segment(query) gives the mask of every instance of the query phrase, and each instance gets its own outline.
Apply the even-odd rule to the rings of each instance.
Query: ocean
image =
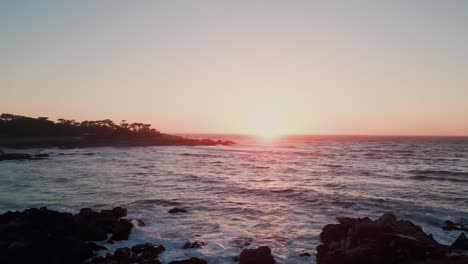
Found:
[[[215,139],[230,139],[239,143],[233,146],[109,147],[74,149],[32,149],[28,152],[51,154],[48,159],[25,161],[0,161],[0,212],[45,206],[52,209],[77,213],[80,208],[106,209],[117,206],[128,207],[130,218],[143,220],[147,226],[134,228],[129,240],[105,245],[109,250],[144,242],[163,244],[167,249],[159,258],[164,262],[196,256],[213,263],[234,263],[233,259],[245,248],[268,245],[279,263],[315,263],[315,253],[322,227],[343,216],[376,218],[385,212],[392,212],[399,218],[409,220],[419,225],[441,243],[450,245],[461,232],[441,230],[445,220],[468,223],[468,138],[432,137],[296,136],[265,140],[249,136],[223,135],[190,135],[194,137],[209,137]],[[181,249],[186,241],[202,241],[207,245],[196,249]],[[175,207],[187,209],[187,213],[169,214],[168,210]],[[299,257],[304,252],[310,253],[312,257]]]

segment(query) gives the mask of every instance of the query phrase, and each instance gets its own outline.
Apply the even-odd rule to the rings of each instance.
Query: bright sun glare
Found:
[[[269,140],[276,138],[283,134],[285,130],[285,124],[279,115],[269,112],[265,112],[263,113],[258,113],[253,116],[253,123],[251,127],[252,129],[252,133],[260,139]]]

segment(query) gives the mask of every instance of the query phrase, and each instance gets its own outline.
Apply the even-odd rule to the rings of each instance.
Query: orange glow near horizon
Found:
[[[287,115],[285,112],[281,112],[274,109],[260,109],[250,114],[249,120],[249,124],[247,129],[250,134],[252,134],[263,140],[271,140],[280,136],[291,133],[291,128],[287,121]]]

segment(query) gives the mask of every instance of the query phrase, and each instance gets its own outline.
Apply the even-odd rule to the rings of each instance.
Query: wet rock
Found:
[[[207,262],[205,260],[194,257],[192,257],[192,258],[184,260],[176,261],[169,262],[169,264],[207,264]]]
[[[457,230],[464,231],[468,232],[468,226],[466,226],[461,223],[456,223],[452,221],[448,220],[445,221],[445,226],[441,228],[443,228],[443,230]]]
[[[105,263],[108,264],[117,264],[117,261],[115,257],[112,253],[108,252],[105,257]]]
[[[105,259],[106,260],[103,256],[95,256],[97,257],[93,257],[90,261],[91,263],[96,264],[101,263],[105,263]]]
[[[131,250],[127,247],[123,247],[125,248],[119,248],[115,250],[114,255],[115,258],[118,263],[126,264],[131,262],[131,255],[132,257]]]
[[[317,247],[317,255],[316,259],[318,264],[345,264],[364,263],[373,264],[414,263],[428,261],[446,261],[450,259],[448,247],[440,244],[429,235],[423,232],[422,228],[408,221],[399,220],[392,214],[387,213],[378,219],[373,221],[368,218],[337,218],[339,224],[330,224],[325,226],[322,230],[320,237],[322,244]]]
[[[128,240],[131,229],[133,226],[131,222],[129,220],[125,219],[119,219],[119,220],[112,230],[112,235],[111,239],[117,241],[124,240]]]
[[[243,248],[248,246],[251,245],[253,239],[249,237],[241,237],[234,240],[233,241],[234,246],[239,248]]]
[[[30,154],[20,153],[9,153],[5,154],[0,154],[0,161],[3,160],[27,160],[32,158],[34,156],[28,155]]]
[[[302,253],[298,256],[303,257],[309,257],[312,255],[310,253],[306,252]]]
[[[177,213],[186,213],[187,211],[188,210],[177,208],[173,208],[168,211],[168,212],[172,214]]]
[[[95,241],[102,241],[106,239],[109,233],[113,234],[112,240],[123,240],[128,239],[128,235],[132,226],[128,220],[124,219],[118,219],[127,214],[127,210],[125,208],[117,207],[111,210],[103,210],[99,213],[87,208],[83,208],[75,217],[79,225],[79,232],[82,240]]]
[[[276,262],[271,254],[271,250],[268,246],[263,246],[256,249],[245,249],[241,252],[240,256],[239,261],[240,264],[275,264]]]
[[[92,257],[95,250],[106,250],[106,248],[89,241],[105,240],[110,232],[119,239],[127,239],[132,225],[127,219],[117,219],[122,213],[117,214],[100,213],[94,211],[88,208],[84,208],[76,215],[54,211],[44,207],[39,209],[34,208],[26,210],[22,212],[8,212],[0,215],[0,263],[48,263],[52,264],[65,263],[80,263]]]
[[[126,208],[120,207],[116,207],[112,209],[112,212],[114,216],[118,218],[125,217],[127,216],[127,212],[128,212]]]
[[[42,154],[38,154],[34,155],[34,158],[45,158],[51,156],[49,154],[41,153]]]
[[[468,250],[468,239],[463,232],[462,232],[451,246],[451,247],[455,249]]]
[[[97,243],[92,242],[88,242],[87,244],[89,248],[90,246],[90,248],[95,251],[100,250],[107,250],[107,248],[103,246],[99,245],[95,244]]]
[[[196,241],[190,242],[192,241],[188,241],[184,244],[183,249],[196,248],[201,248],[201,247],[206,245],[206,243],[201,241]]]
[[[133,252],[138,254],[143,253],[143,255],[152,256],[156,256],[165,251],[165,247],[161,245],[157,246],[153,244],[149,243],[144,243],[146,244],[138,244],[132,247],[131,250]]]

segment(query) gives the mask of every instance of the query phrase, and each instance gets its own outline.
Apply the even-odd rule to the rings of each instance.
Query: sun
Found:
[[[284,133],[286,128],[284,120],[281,117],[281,115],[278,115],[273,112],[262,112],[260,113],[258,112],[252,115],[251,133],[257,137],[261,139],[269,140],[280,137]]]

